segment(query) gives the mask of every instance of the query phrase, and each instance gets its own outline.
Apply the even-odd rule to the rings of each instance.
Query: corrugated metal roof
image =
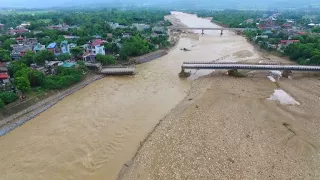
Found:
[[[52,49],[52,48],[56,48],[56,43],[54,42],[52,43],[50,43],[47,47],[47,48]]]

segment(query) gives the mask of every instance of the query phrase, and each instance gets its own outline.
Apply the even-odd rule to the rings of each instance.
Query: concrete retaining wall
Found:
[[[132,62],[133,61],[135,63],[139,64],[151,61],[152,60],[159,58],[169,53],[165,50],[158,50],[160,51],[153,52],[139,57],[133,58]]]

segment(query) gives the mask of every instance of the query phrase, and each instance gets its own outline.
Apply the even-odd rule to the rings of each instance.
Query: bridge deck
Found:
[[[131,75],[135,74],[135,68],[131,67],[126,67],[124,68],[103,68],[100,72],[101,74],[112,75]]]
[[[297,65],[294,63],[286,63],[270,62],[255,63],[253,62],[223,62],[207,61],[186,61],[182,63],[185,64],[235,64],[252,65]]]
[[[222,63],[218,64],[183,64],[182,67],[184,69],[237,69],[256,70],[282,70],[301,71],[320,71],[320,66],[314,66],[296,65],[276,65],[274,64],[270,65],[264,64],[266,65],[256,64],[239,64],[235,63],[229,64],[225,63]]]
[[[256,28],[221,28],[223,27],[219,28],[215,28],[203,27],[169,27],[169,29],[174,30],[256,30]]]

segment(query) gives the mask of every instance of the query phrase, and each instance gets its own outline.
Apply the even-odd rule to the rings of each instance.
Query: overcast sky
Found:
[[[140,5],[147,4],[151,5],[160,4],[168,4],[172,3],[179,6],[182,6],[194,4],[201,5],[205,7],[216,8],[233,8],[237,7],[242,8],[248,7],[271,6],[279,5],[280,6],[290,5],[298,7],[302,5],[306,6],[315,3],[319,5],[320,4],[320,0],[0,0],[0,7],[11,7],[34,8],[55,7],[70,6],[74,6],[95,4],[108,3],[112,3],[116,5],[121,4],[133,4]]]

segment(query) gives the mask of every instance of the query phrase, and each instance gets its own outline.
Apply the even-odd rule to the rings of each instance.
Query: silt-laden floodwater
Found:
[[[0,180],[18,180],[74,179],[78,180],[83,179],[97,180],[106,179],[115,179],[123,164],[134,155],[140,143],[159,121],[163,117],[180,102],[184,99],[190,88],[191,81],[179,78],[180,67],[183,61],[201,61],[232,59],[237,59],[233,54],[244,49],[254,53],[253,47],[246,42],[245,38],[226,32],[220,38],[220,31],[209,32],[205,35],[198,38],[182,37],[176,48],[170,51],[169,54],[154,61],[137,66],[137,75],[130,77],[107,77],[95,82],[75,93],[69,96],[38,116],[0,138]],[[208,20],[184,13],[174,13],[177,18],[190,27],[200,26],[211,27],[217,27]],[[181,47],[192,50],[188,52],[181,51]],[[253,54],[252,58],[257,58],[258,54]]]

